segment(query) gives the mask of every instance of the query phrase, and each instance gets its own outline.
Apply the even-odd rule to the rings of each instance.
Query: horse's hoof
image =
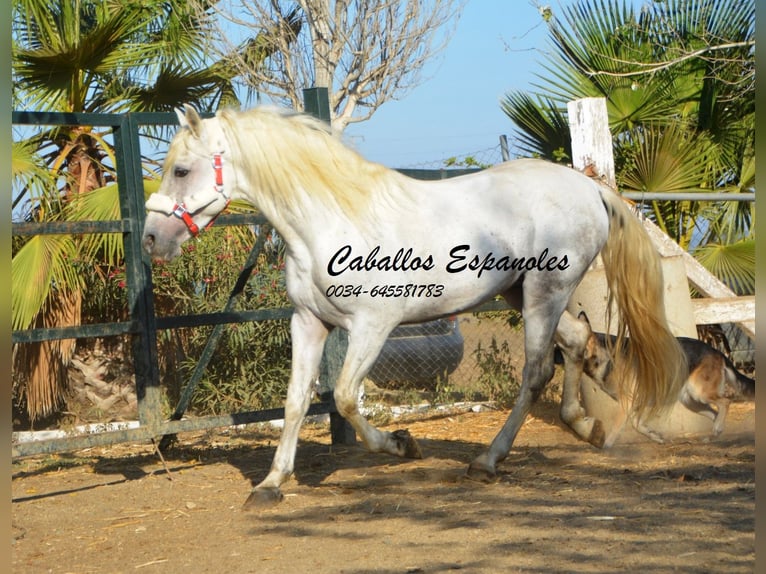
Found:
[[[598,448],[603,448],[605,444],[606,440],[606,433],[603,424],[599,419],[595,419],[588,441],[590,443]]]
[[[406,429],[403,429],[392,432],[391,436],[395,444],[397,452],[401,456],[407,458],[422,459],[422,453],[417,442]]]
[[[497,478],[494,466],[481,460],[481,456],[472,462],[468,467],[465,475],[468,479],[484,483],[493,483]]]
[[[255,487],[243,505],[243,510],[254,510],[266,508],[274,506],[280,502],[283,498],[283,495],[278,487]]]

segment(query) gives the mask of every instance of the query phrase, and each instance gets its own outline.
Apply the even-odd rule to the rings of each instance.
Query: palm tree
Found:
[[[561,16],[546,18],[554,50],[545,60],[539,93],[510,92],[501,106],[517,127],[521,153],[566,162],[571,158],[565,103],[574,99],[594,96],[605,97],[614,144],[618,188],[637,192],[754,191],[754,2],[750,0],[672,0],[645,4],[638,10],[628,3],[611,0],[582,0],[563,10]],[[648,215],[682,246],[690,249],[705,266],[739,293],[754,290],[754,205],[736,202],[718,203],[653,201],[646,206]]]
[[[224,60],[209,62],[204,48],[211,21],[182,0],[150,0],[141,3],[125,0],[13,0],[13,102],[15,108],[65,112],[169,111],[187,102],[206,112],[224,105],[239,105],[235,81],[239,71]],[[13,147],[14,185],[14,212],[32,221],[119,219],[114,159],[106,134],[88,126],[69,126],[22,134]],[[83,293],[87,287],[83,270],[94,271],[104,277],[122,264],[122,240],[117,234],[92,234],[81,238],[68,235],[38,235],[26,240],[14,238],[12,270],[12,329],[79,324]],[[64,367],[74,352],[74,341],[54,341],[18,346],[14,351],[15,374],[28,373],[25,388],[27,410],[31,420],[51,414],[62,403],[66,386]],[[269,56],[258,40],[262,33],[241,48],[251,60]],[[292,14],[291,26],[300,26],[299,14]]]

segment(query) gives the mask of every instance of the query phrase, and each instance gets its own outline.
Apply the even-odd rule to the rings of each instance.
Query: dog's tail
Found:
[[[742,398],[750,400],[755,400],[755,380],[743,374],[737,370],[728,358],[725,358],[725,369],[726,395],[732,395],[728,398]]]

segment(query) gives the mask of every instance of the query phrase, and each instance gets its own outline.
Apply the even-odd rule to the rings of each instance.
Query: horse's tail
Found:
[[[665,314],[663,274],[659,255],[638,218],[631,211],[625,201],[609,189],[602,186],[601,196],[610,218],[608,239],[601,253],[609,290],[607,305],[607,324],[611,324],[614,301],[618,315],[616,339],[614,349],[626,349],[625,353],[612,351],[616,373],[632,372],[635,376],[623,376],[619,379],[632,387],[620,389],[623,397],[632,397],[632,409],[641,417],[658,413],[674,403],[687,375],[686,359],[677,339],[670,331]],[[625,338],[630,335],[630,345],[624,345]]]

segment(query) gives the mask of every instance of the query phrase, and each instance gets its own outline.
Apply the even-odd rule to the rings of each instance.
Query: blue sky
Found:
[[[499,135],[512,133],[512,123],[498,106],[505,93],[513,89],[529,89],[542,59],[541,51],[547,46],[547,30],[537,9],[530,0],[468,0],[451,41],[435,62],[428,64],[423,72],[424,81],[400,100],[387,102],[367,121],[350,125],[345,131],[346,139],[368,159],[393,167],[419,167],[436,168],[439,161],[453,156],[462,157],[499,145]]]

